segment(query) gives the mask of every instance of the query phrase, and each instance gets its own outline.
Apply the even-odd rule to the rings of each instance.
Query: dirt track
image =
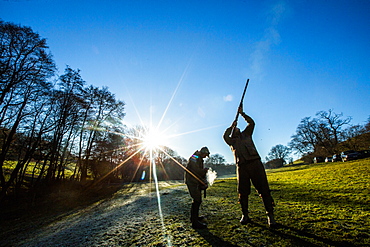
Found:
[[[6,239],[0,239],[0,246],[166,246],[170,245],[181,246],[191,246],[193,236],[186,230],[190,228],[188,217],[189,204],[191,200],[184,185],[180,183],[170,184],[161,184],[162,187],[171,186],[170,188],[160,190],[161,211],[163,212],[164,217],[162,221],[160,216],[156,192],[151,192],[148,184],[144,185],[140,184],[119,191],[108,200],[101,201],[90,206],[79,210],[70,212],[56,218],[47,223],[39,222],[35,222],[26,229],[14,229],[8,233]]]

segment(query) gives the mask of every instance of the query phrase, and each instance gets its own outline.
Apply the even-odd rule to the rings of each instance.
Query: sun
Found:
[[[143,136],[142,142],[142,146],[146,149],[152,151],[157,150],[162,148],[160,147],[166,146],[166,141],[167,139],[165,135],[158,130],[154,128],[149,128]]]

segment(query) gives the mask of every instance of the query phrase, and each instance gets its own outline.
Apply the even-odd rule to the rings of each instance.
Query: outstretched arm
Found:
[[[243,117],[247,123],[253,125],[254,127],[255,123],[254,120],[249,116],[248,115],[244,113],[243,108],[241,105],[238,109],[238,111]]]
[[[254,121],[251,117],[244,113],[243,108],[241,107],[239,107],[239,111],[240,113],[248,124],[244,131],[243,130],[244,134],[246,132],[250,132],[249,134],[251,135],[253,132],[255,126],[255,122]]]
[[[242,114],[241,112],[241,114],[245,120],[249,125],[253,125],[254,127],[255,123],[254,120],[249,116],[243,112]]]

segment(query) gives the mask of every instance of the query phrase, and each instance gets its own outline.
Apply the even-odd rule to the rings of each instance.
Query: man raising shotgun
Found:
[[[229,128],[227,128],[223,136],[224,140],[232,149],[237,167],[237,176],[238,184],[239,202],[241,205],[243,215],[240,221],[241,225],[245,225],[251,221],[248,214],[248,198],[251,192],[251,182],[252,182],[263,201],[266,211],[268,219],[268,224],[270,227],[274,227],[278,224],[275,221],[273,212],[274,202],[270,192],[269,186],[265,170],[261,161],[261,159],[255,147],[252,137],[255,125],[255,123],[252,118],[243,112],[242,102],[239,107],[236,119]],[[245,120],[248,124],[246,128],[242,131],[237,127],[237,119],[239,114],[242,115]]]

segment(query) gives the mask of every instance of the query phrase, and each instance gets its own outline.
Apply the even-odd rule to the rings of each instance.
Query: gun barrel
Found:
[[[248,78],[242,95],[242,96],[239,106],[240,107],[242,107],[244,98],[246,91],[247,88],[249,83],[249,79]],[[239,110],[238,108],[236,116],[235,121],[237,121],[239,116]]]

